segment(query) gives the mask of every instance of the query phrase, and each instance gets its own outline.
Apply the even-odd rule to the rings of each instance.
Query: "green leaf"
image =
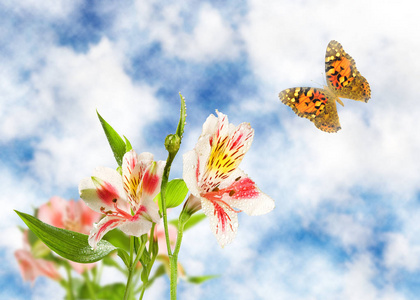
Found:
[[[170,224],[176,227],[177,229],[178,227],[178,219],[173,219],[169,221],[169,225]]]
[[[28,214],[14,210],[25,223],[48,247],[59,255],[69,260],[81,263],[92,263],[100,260],[111,252],[118,249],[108,242],[103,240],[98,243],[96,250],[93,250],[88,243],[88,236],[83,234],[59,228],[46,224],[34,217]]]
[[[185,231],[191,228],[200,222],[206,218],[204,217],[206,217],[204,213],[199,213],[201,214],[195,214],[191,216],[189,220],[188,220],[184,226],[184,231]]]
[[[129,237],[119,229],[115,228],[104,235],[103,239],[108,241],[113,245],[116,247],[129,251],[130,249],[130,244]]]
[[[122,259],[124,263],[127,267],[128,269],[130,266],[130,260],[129,256],[127,252],[120,248],[118,248],[118,256]]]
[[[128,151],[132,150],[132,146],[129,140],[124,136],[123,136],[125,141],[126,147],[125,153],[126,152],[130,152]]]
[[[191,228],[200,222],[206,218],[204,217],[206,217],[204,213],[199,213],[201,214],[195,214],[191,216],[185,224],[183,230],[184,231],[185,231]],[[177,219],[173,219],[168,222],[171,224],[177,228],[178,228],[178,224],[179,220]]]
[[[145,248],[140,258],[140,262],[141,262],[143,266],[146,266],[150,264],[151,260],[150,254],[149,253],[146,248]],[[137,254],[137,250],[140,248],[140,244],[141,242],[139,237],[135,237],[134,242],[135,253]]]
[[[179,93],[181,100],[180,121],[179,119],[179,121],[176,133],[180,138],[182,138],[186,121],[186,107],[185,98]]]
[[[125,290],[125,284],[121,283],[113,283],[115,284],[111,284],[101,287],[98,291],[96,295],[97,299],[118,300],[123,299]]]
[[[121,166],[123,157],[126,152],[126,144],[117,132],[104,120],[98,112],[97,113],[98,117],[102,125],[104,131],[114,155],[115,158],[119,166]]]
[[[122,283],[115,283],[103,286],[99,286],[95,283],[91,283],[94,290],[95,295],[96,299],[118,300],[123,299],[125,289],[125,285]],[[77,299],[91,299],[91,296],[88,287],[86,283],[84,283],[80,288]]]
[[[32,248],[39,240],[39,239],[33,232],[29,230],[28,233],[27,238],[28,236],[28,241]]]
[[[106,266],[113,267],[120,271],[120,272],[126,276],[128,275],[128,268],[124,268],[121,264],[114,259],[114,256],[110,255],[105,257],[104,257],[101,262]],[[125,267],[126,266],[126,262],[124,262]],[[96,268],[95,268],[91,270],[96,270]]]
[[[171,208],[179,206],[183,201],[188,193],[188,189],[183,179],[173,179],[167,184],[166,197],[166,204],[167,208]],[[158,199],[159,207],[162,212],[161,198],[159,193],[156,197],[155,199]]]
[[[217,275],[205,275],[203,276],[187,276],[186,281],[196,284],[200,284],[211,279],[216,278],[221,276]]]

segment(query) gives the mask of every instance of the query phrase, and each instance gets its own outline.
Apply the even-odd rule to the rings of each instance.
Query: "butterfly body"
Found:
[[[279,94],[280,100],[285,104],[291,107],[296,114],[301,117],[307,118],[313,122],[318,129],[328,132],[336,132],[341,129],[336,106],[336,101],[343,105],[340,97],[366,102],[370,99],[371,92],[370,87],[367,81],[359,72],[356,68],[354,60],[347,54],[339,43],[335,41],[331,41],[327,48],[325,59],[325,71],[328,85],[323,88],[303,87],[297,87],[284,90]]]

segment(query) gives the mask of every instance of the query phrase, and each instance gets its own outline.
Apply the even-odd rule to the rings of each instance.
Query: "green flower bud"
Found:
[[[170,154],[176,154],[178,151],[180,147],[181,142],[181,138],[177,135],[175,134],[171,134],[167,136],[165,140],[165,147]]]

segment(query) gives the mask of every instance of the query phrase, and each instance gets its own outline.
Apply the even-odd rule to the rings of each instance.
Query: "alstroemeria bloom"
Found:
[[[28,240],[28,230],[26,230],[23,235],[23,249],[16,250],[14,254],[16,259],[18,262],[21,273],[22,278],[25,280],[31,281],[33,285],[35,279],[39,276],[46,276],[52,279],[57,280],[62,279],[57,269],[56,264],[51,261],[39,258],[35,258]]]
[[[122,167],[122,175],[117,171],[110,168],[102,167],[95,169],[93,176],[82,180],[79,185],[80,196],[90,208],[105,215],[105,217],[91,230],[88,242],[95,249],[97,244],[108,231],[117,227],[128,235],[139,236],[148,232],[152,226],[152,222],[157,223],[161,220],[158,211],[158,206],[152,199],[159,193],[163,171],[165,165],[164,161],[154,161],[152,153],[144,153],[137,155],[133,149],[124,155]]]
[[[101,214],[91,210],[82,200],[76,201],[72,200],[68,201],[59,197],[52,197],[48,202],[40,206],[37,216],[40,220],[53,226],[85,234],[88,234],[92,227],[92,224],[100,219]],[[69,261],[70,264],[76,272],[81,274],[86,270],[93,268],[96,264],[96,263],[83,264]]]
[[[270,212],[274,207],[274,201],[259,190],[254,182],[238,167],[244,156],[250,147],[254,136],[254,132],[249,123],[243,123],[237,126],[228,123],[227,116],[216,111],[218,116],[210,115],[204,123],[202,133],[194,149],[183,156],[183,178],[193,197],[187,201],[201,201],[202,209],[210,221],[210,226],[219,243],[222,247],[232,241],[236,235],[238,224],[237,212],[243,211],[249,215],[260,215]]]

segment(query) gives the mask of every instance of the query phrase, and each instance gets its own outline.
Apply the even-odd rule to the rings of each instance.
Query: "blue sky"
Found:
[[[129,1],[5,1],[0,4],[0,183],[2,208],[0,215],[0,295],[2,299],[63,299],[59,285],[40,278],[32,288],[21,280],[12,252],[22,246],[17,225],[23,225],[12,209],[29,212],[55,195],[67,198],[78,198],[77,184],[97,166],[116,166],[96,116],[95,109],[121,133],[129,138],[137,152],[150,151],[160,160],[166,159],[163,143],[165,136],[173,131],[177,123],[180,91],[187,99],[188,115],[185,137],[171,176],[180,177],[182,173],[182,154],[193,148],[206,118],[217,109],[227,115],[232,123],[250,122],[255,130],[254,143],[240,166],[276,203],[275,211],[260,217],[239,216],[240,226],[235,242],[221,250],[209,229],[207,220],[185,234],[179,259],[190,274],[222,274],[220,278],[199,286],[179,284],[179,299],[293,299],[406,300],[418,298],[420,278],[420,127],[418,106],[420,73],[417,4],[413,1],[304,1]],[[335,134],[322,133],[309,121],[298,117],[277,98],[281,90],[296,86],[321,86],[325,83],[324,60],[326,46],[331,39],[339,41],[356,62],[360,72],[370,82],[372,97],[368,104],[344,99],[345,107],[338,107],[342,130]],[[166,299],[168,294],[168,281],[162,278],[148,291],[147,299]],[[104,281],[120,280],[110,273]]]

